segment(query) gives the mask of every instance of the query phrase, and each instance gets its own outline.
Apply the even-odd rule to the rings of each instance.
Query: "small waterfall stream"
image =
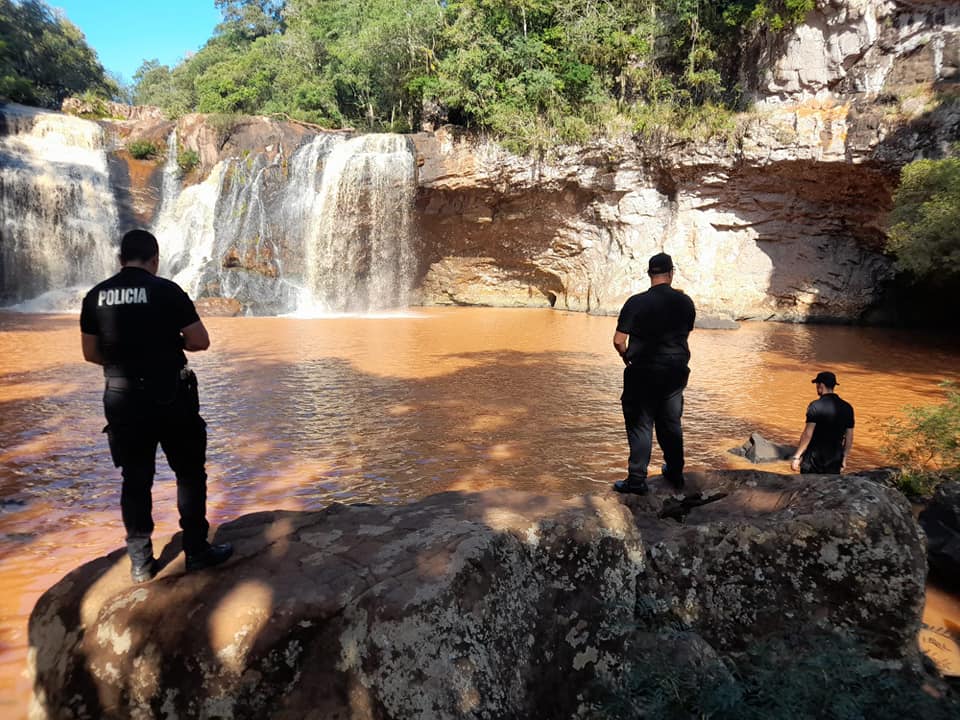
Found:
[[[312,207],[313,216],[306,226],[307,286],[320,310],[356,312],[405,306],[416,264],[411,238],[411,217],[414,187],[414,159],[403,136],[377,134],[357,137],[334,147],[327,159],[320,187]]]
[[[58,311],[78,308],[83,293],[95,282],[111,274],[117,266],[117,206],[110,186],[103,130],[95,123],[61,114],[10,104],[1,107],[0,133],[0,306],[17,305],[23,310]]]

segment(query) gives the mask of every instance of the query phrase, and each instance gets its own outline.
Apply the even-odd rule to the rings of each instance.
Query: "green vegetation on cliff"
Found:
[[[919,279],[927,279],[935,275],[942,280],[960,280],[960,162],[960,157],[950,157],[939,160],[918,160],[904,167],[901,174],[901,183],[896,192],[890,222],[888,249],[896,255],[899,268]]]
[[[59,110],[61,101],[68,96],[87,93],[91,97],[113,98],[119,92],[118,83],[107,76],[95,53],[87,44],[83,33],[66,19],[58,15],[45,3],[39,0],[23,0],[19,2],[0,0],[0,96],[21,103]]]
[[[460,0],[216,0],[224,19],[209,42],[195,55],[173,68],[149,60],[135,73],[135,101],[162,106],[173,116],[188,112],[266,114],[277,113],[333,127],[351,126],[369,130],[415,130],[425,123],[449,121],[497,134],[518,150],[536,151],[563,141],[581,141],[599,135],[638,131],[675,121],[678,113],[735,109],[741,101],[738,73],[745,47],[762,34],[779,33],[799,23],[816,3],[806,0]]]

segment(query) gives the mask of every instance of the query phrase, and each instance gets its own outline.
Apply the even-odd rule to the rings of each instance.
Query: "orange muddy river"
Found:
[[[616,320],[555,310],[417,309],[398,317],[290,318],[213,318],[206,321],[213,342],[210,351],[189,356],[199,376],[202,408],[209,425],[209,518],[213,525],[262,509],[318,509],[334,501],[398,503],[448,489],[506,487],[565,494],[603,492],[625,472],[626,444],[618,402],[622,365],[610,344]],[[100,368],[82,362],[77,317],[0,313],[0,654],[0,718],[15,720],[27,716],[27,618],[38,597],[71,569],[122,545],[118,473],[109,459],[103,428]],[[755,323],[733,331],[695,331],[690,338],[693,360],[684,416],[688,468],[746,467],[746,462],[726,453],[756,431],[777,442],[796,443],[803,424],[805,407],[815,396],[810,379],[823,368],[839,374],[839,394],[854,405],[858,419],[850,471],[884,465],[882,424],[908,405],[932,404],[941,400],[940,380],[960,380],[960,342],[893,330]],[[172,474],[161,461],[154,490],[155,542],[161,547],[178,530]],[[941,626],[946,618],[960,623],[960,601],[951,595],[931,593],[927,621]],[[762,467],[775,472],[790,472],[786,462]],[[660,466],[656,449],[651,467]]]

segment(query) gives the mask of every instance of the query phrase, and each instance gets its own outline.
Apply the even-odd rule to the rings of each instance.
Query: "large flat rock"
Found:
[[[445,493],[403,506],[335,505],[318,512],[266,512],[245,516],[220,528],[216,538],[236,544],[236,556],[223,567],[185,576],[181,556],[167,563],[155,581],[131,587],[126,560],[119,551],[74,570],[39,600],[30,621],[31,662],[35,678],[33,718],[344,718],[577,717],[590,704],[593,688],[616,681],[628,645],[635,650],[664,629],[684,628],[701,660],[714,652],[745,647],[771,632],[802,632],[814,625],[854,633],[880,658],[909,661],[915,652],[925,581],[924,545],[906,502],[897,493],[861,477],[789,477],[756,472],[734,471],[691,476],[691,486],[729,493],[720,501],[691,509],[684,522],[657,517],[666,494],[623,498],[614,494],[564,498],[498,490],[476,493]]]

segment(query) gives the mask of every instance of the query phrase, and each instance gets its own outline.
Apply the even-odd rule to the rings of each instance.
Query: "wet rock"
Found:
[[[746,443],[739,447],[727,450],[732,454],[745,458],[756,464],[788,460],[794,455],[797,446],[782,445],[771,442],[758,433],[752,433]]]
[[[704,317],[698,317],[695,322],[695,327],[699,329],[709,329],[714,330],[719,329],[734,330],[739,328],[739,323],[731,318],[718,316],[706,316]]]
[[[231,298],[206,297],[197,299],[196,306],[199,314],[203,317],[235,317],[243,314],[243,308],[241,304],[238,300]]]
[[[266,512],[245,516],[220,528],[216,539],[233,541],[237,554],[223,567],[186,576],[175,546],[164,550],[165,567],[154,581],[131,588],[125,559],[120,551],[74,570],[40,599],[29,621],[35,718],[218,717],[251,718],[574,717],[591,702],[591,687],[616,685],[621,667],[647,653],[657,637],[680,630],[687,639],[676,645],[675,661],[723,673],[718,653],[747,646],[769,633],[802,632],[812,624],[856,634],[880,658],[912,661],[924,594],[924,545],[903,497],[860,477],[780,476],[755,472],[730,471],[689,476],[692,491],[728,493],[722,500],[692,509],[684,523],[656,518],[666,490],[652,477],[653,495],[643,497],[608,494],[565,499],[504,490],[440,494],[404,506],[336,505],[319,512]]]
[[[952,588],[960,588],[960,481],[945,481],[938,486],[931,501],[920,514],[918,520],[926,535],[929,566],[939,581]]]
[[[101,117],[105,116],[114,119],[128,121],[162,121],[166,119],[166,115],[160,107],[140,105],[137,106],[99,99],[91,101],[76,97],[69,97],[64,100],[61,106],[62,113],[83,117]]]

